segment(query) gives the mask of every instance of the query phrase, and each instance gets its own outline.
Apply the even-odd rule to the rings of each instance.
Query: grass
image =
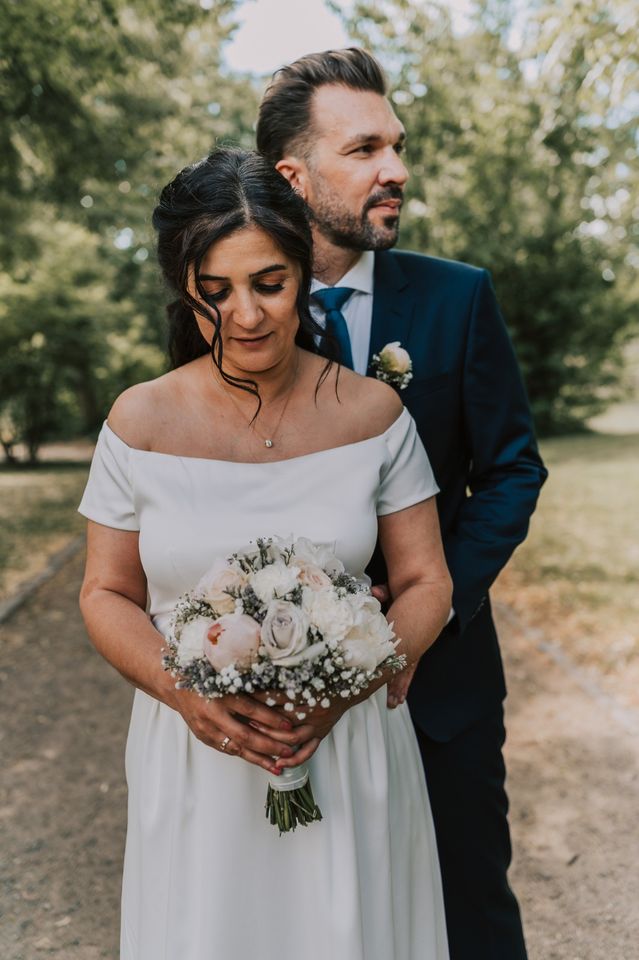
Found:
[[[0,599],[4,599],[14,591],[22,581],[36,575],[42,570],[50,556],[73,536],[82,532],[86,521],[76,513],[88,472],[88,463],[47,463],[34,468],[0,466]]]
[[[579,665],[603,672],[608,686],[627,703],[639,705],[639,592],[637,587],[639,560],[639,434],[617,435],[594,433],[554,439],[542,443],[542,453],[550,471],[529,535],[497,582],[494,597],[513,606],[528,623],[541,629],[548,639],[561,645]]]

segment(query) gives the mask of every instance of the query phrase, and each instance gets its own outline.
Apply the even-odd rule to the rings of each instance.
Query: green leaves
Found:
[[[564,0],[559,4],[530,3],[525,14],[507,0],[479,0],[474,22],[460,33],[446,4],[414,0],[383,0],[355,5],[350,35],[378,53],[391,75],[393,103],[409,131],[407,158],[412,173],[403,214],[402,246],[474,263],[490,269],[523,367],[538,426],[545,432],[572,429],[618,395],[623,344],[636,328],[639,221],[637,213],[637,100],[633,87],[638,70],[633,0],[603,6],[595,0]],[[251,146],[260,90],[252,80],[225,73],[220,60],[241,0],[213,0],[206,10],[198,0],[107,0],[0,0],[0,261],[0,420],[43,439],[62,431],[94,429],[116,393],[131,381],[155,375],[162,367],[164,312],[149,217],[159,190],[180,167],[206,154],[217,141]],[[34,347],[30,339],[42,332],[47,346]]]
[[[477,264],[490,270],[521,361],[539,430],[547,433],[575,429],[619,394],[623,344],[637,328],[636,311],[639,226],[632,199],[638,187],[637,142],[639,106],[631,84],[638,71],[636,38],[631,28],[631,5],[623,0],[604,8],[593,0],[564,0],[559,4],[534,4],[514,19],[514,6],[502,0],[481,0],[474,22],[466,31],[456,30],[445,7],[408,0],[384,0],[383,13],[358,3],[351,24],[355,36],[378,53],[391,72],[394,104],[408,131],[407,160],[412,173],[402,219],[401,246]]]
[[[162,371],[165,323],[161,284],[154,261],[150,215],[160,188],[184,165],[208,153],[217,138],[251,139],[257,96],[250,86],[220,72],[221,45],[231,32],[235,0],[215,0],[206,11],[197,0],[142,0],[136,4],[115,0],[0,0],[0,97],[3,112],[0,118],[0,262],[0,420],[16,439],[29,439],[32,457],[42,441],[58,434],[95,429],[118,392],[134,381],[157,375]],[[31,336],[43,333],[47,345],[39,350],[30,348]]]

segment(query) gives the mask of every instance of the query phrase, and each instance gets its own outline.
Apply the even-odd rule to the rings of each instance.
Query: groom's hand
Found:
[[[408,665],[399,673],[394,675],[392,679],[388,681],[387,698],[387,706],[390,710],[395,708],[405,701],[409,687],[417,667],[418,661]]]
[[[372,586],[371,591],[372,595],[378,600],[383,607],[390,602],[391,596],[388,584],[386,583]]]

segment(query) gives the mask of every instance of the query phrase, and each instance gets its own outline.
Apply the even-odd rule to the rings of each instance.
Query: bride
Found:
[[[309,314],[312,244],[303,202],[278,173],[256,154],[221,148],[199,163],[184,169],[163,191],[154,215],[161,269],[177,300],[169,307],[172,371],[154,381],[137,384],[118,397],[101,432],[80,510],[88,519],[88,556],[80,603],[91,639],[98,650],[136,689],[126,753],[128,824],[122,895],[121,960],[385,960],[447,960],[448,952],[435,839],[423,772],[405,697],[415,664],[445,624],[452,591],[443,556],[434,497],[437,487],[413,422],[391,386],[362,377],[317,353],[318,342],[329,357],[331,348]],[[388,613],[409,662],[402,674],[377,680],[360,698],[313,710],[294,726],[280,709],[243,694],[209,701],[176,686],[162,666],[161,652],[172,606],[212,563],[271,535],[304,537],[332,547],[352,575],[363,577],[378,536],[387,562],[393,602]],[[307,760],[323,820],[280,837],[264,817],[263,802],[268,775]]]

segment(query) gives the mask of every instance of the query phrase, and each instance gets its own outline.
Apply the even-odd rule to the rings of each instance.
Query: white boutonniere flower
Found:
[[[404,390],[412,378],[412,361],[408,352],[402,348],[398,340],[385,345],[381,351],[372,356],[371,364],[377,378],[400,390]]]

